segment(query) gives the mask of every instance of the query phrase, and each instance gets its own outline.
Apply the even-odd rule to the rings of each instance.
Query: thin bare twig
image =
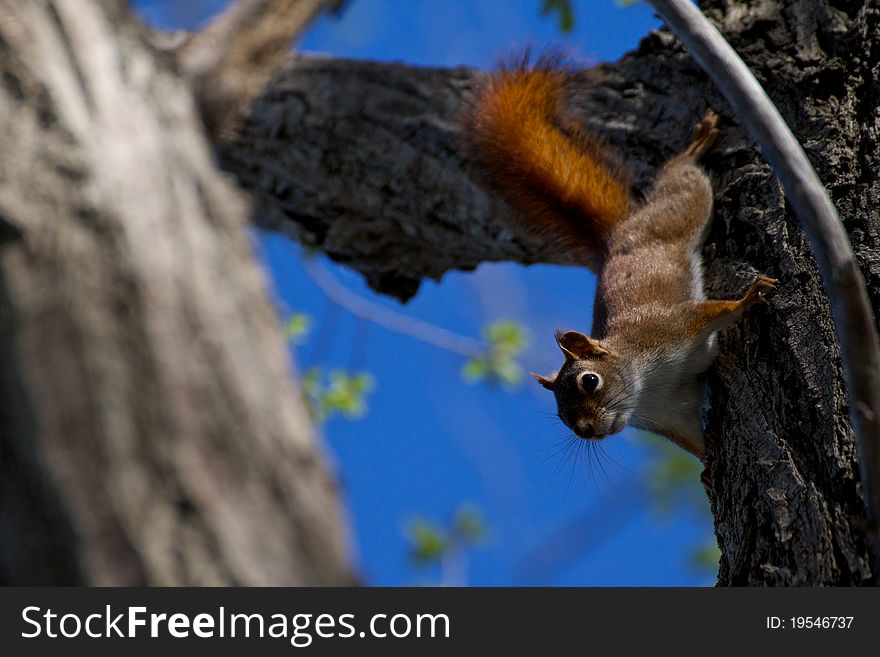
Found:
[[[855,436],[869,527],[874,553],[880,564],[880,343],[867,291],[847,235],[832,203],[802,148],[769,98],[752,73],[724,38],[689,0],[649,0],[667,24],[724,94],[755,141],[780,181],[809,238],[830,302],[838,336],[849,398],[850,417]]]
[[[469,358],[485,357],[490,350],[488,346],[475,339],[465,337],[415,318],[398,313],[366,299],[346,288],[325,268],[313,260],[305,259],[302,264],[308,275],[329,299],[357,317],[362,318],[393,332],[408,336],[436,347]]]
[[[283,61],[293,42],[323,11],[337,11],[345,0],[242,0],[232,4],[212,21],[204,30],[181,41],[175,52],[181,68],[191,79],[205,123],[213,136],[224,136],[232,130],[243,109],[258,95],[272,74]]]

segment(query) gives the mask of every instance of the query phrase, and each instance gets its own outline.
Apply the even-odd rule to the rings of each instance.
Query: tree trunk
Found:
[[[246,235],[248,205],[215,166],[188,88],[146,42],[146,33],[120,2],[0,0],[0,379],[0,581],[6,583],[311,585],[350,583],[346,539],[337,496],[291,373],[286,346]]]
[[[828,304],[807,241],[772,174],[716,89],[670,34],[665,29],[647,36],[636,50],[615,63],[580,76],[569,106],[588,128],[600,133],[626,155],[638,187],[643,190],[659,164],[687,143],[692,126],[710,105],[723,115],[723,136],[705,160],[716,189],[716,216],[709,239],[715,254],[707,257],[707,284],[711,297],[734,298],[757,271],[780,279],[782,289],[771,301],[721,337],[721,354],[710,374],[707,431],[711,444],[708,486],[722,558],[718,584],[787,585],[868,584],[877,576],[866,539],[865,517],[838,351]],[[363,273],[373,288],[403,299],[411,297],[424,277],[439,278],[449,269],[470,269],[483,261],[568,262],[568,258],[529,238],[513,235],[501,219],[508,210],[484,188],[462,149],[456,120],[481,74],[468,70],[418,69],[402,65],[294,57],[273,80],[238,138],[221,146],[224,164],[259,201],[259,225],[290,234]],[[804,146],[837,206],[850,236],[875,309],[880,308],[880,122],[880,95],[874,82],[880,77],[880,9],[876,1],[813,0],[708,1],[701,4],[760,79]]]

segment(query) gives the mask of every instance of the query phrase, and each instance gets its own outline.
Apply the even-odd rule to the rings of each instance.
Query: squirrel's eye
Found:
[[[601,385],[601,376],[591,372],[587,372],[580,375],[577,380],[579,388],[586,393],[592,393]]]

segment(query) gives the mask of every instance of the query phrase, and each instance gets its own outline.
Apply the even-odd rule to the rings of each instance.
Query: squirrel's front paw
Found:
[[[744,298],[746,304],[751,305],[758,302],[765,301],[767,296],[777,289],[778,280],[762,275],[758,275],[753,281]]]

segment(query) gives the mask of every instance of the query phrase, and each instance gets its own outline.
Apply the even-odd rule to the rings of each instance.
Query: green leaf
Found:
[[[440,561],[449,548],[449,541],[442,529],[433,523],[422,517],[415,517],[409,521],[406,531],[406,535],[410,545],[410,556],[418,565],[423,566]]]
[[[295,344],[301,344],[311,328],[312,319],[308,314],[300,313],[295,313],[289,319],[284,328],[285,337]]]
[[[367,411],[366,395],[373,390],[373,377],[367,373],[363,372],[352,375],[342,371],[333,371],[330,376],[330,383],[321,400],[321,407],[326,417],[335,412],[339,413],[349,418],[358,418],[363,416]]]
[[[717,573],[721,556],[721,552],[714,539],[695,549],[692,553],[690,559],[690,566],[695,570]]]
[[[512,356],[516,356],[527,346],[529,338],[527,329],[515,320],[503,319],[487,325],[484,329],[484,335],[493,352]]]
[[[453,522],[453,527],[456,534],[464,543],[471,544],[476,544],[481,542],[486,536],[488,532],[487,527],[478,508],[473,505],[468,504],[460,506],[456,511]]]
[[[330,373],[328,382],[322,381],[322,369],[312,368],[304,373],[302,383],[303,390],[316,421],[323,422],[338,413],[349,419],[361,418],[367,411],[366,398],[375,386],[373,377],[368,372],[359,372],[353,375],[337,369]]]
[[[541,16],[547,16],[552,13],[558,13],[559,27],[561,32],[565,34],[570,32],[574,25],[574,12],[571,4],[571,0],[544,0],[541,9]]]
[[[703,466],[700,462],[676,446],[670,441],[651,434],[644,433],[653,456],[647,472],[647,481],[652,493],[652,506],[654,511],[664,514],[673,513],[680,514],[684,507],[702,514],[708,511],[708,502],[700,478]]]
[[[484,357],[477,357],[466,362],[462,369],[462,375],[465,380],[472,383],[484,380],[489,374],[490,368],[488,359]]]
[[[487,354],[467,360],[462,370],[462,377],[469,383],[481,382],[496,383],[508,388],[513,388],[520,384],[523,378],[523,370],[516,358],[529,342],[528,330],[515,320],[501,319],[485,326],[483,331],[488,347]]]
[[[519,363],[512,359],[506,358],[496,360],[494,364],[494,375],[501,384],[507,387],[515,387],[519,385],[523,378],[523,371]]]
[[[312,395],[316,394],[320,387],[320,380],[322,371],[320,367],[316,366],[308,369],[303,373],[301,383],[303,389],[307,394]]]
[[[441,582],[444,581],[444,571],[451,568],[450,563],[462,564],[467,562],[466,553],[469,549],[481,547],[485,544],[489,530],[478,507],[471,504],[462,504],[457,507],[448,523],[439,524],[418,516],[409,519],[404,527],[404,533],[409,545],[409,557],[418,567],[440,566]],[[456,582],[462,577],[463,572],[456,571]]]
[[[321,367],[312,367],[303,372],[301,380],[301,386],[304,400],[313,419],[317,422],[322,421],[319,405],[317,401],[321,392]]]

